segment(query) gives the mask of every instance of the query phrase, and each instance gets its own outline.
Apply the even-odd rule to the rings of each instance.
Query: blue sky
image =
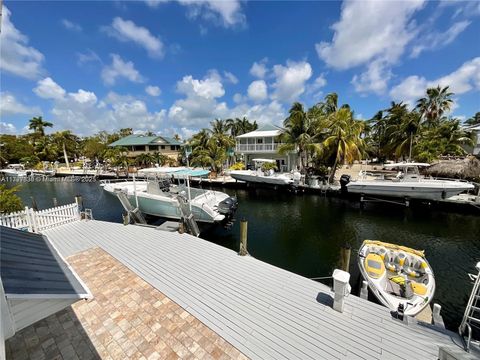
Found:
[[[294,100],[312,106],[330,92],[338,92],[341,103],[350,103],[357,117],[368,119],[381,109],[387,108],[392,100],[414,104],[428,86],[450,85],[455,94],[456,103],[451,115],[464,119],[480,110],[480,3],[455,1],[319,1],[315,2],[263,1],[182,1],[24,2],[4,1],[1,39],[1,133],[24,133],[29,118],[40,115],[55,124],[51,132],[69,128],[80,135],[89,135],[101,130],[114,131],[124,127],[153,131],[167,135],[178,133],[185,138],[214,119],[245,116],[260,123],[281,124]]]

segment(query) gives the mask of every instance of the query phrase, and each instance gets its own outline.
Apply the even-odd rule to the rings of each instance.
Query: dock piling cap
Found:
[[[334,280],[342,283],[349,283],[350,275],[351,274],[347,272],[339,269],[335,269],[332,276]]]

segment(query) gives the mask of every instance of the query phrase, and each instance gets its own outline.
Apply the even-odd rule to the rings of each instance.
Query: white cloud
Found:
[[[367,70],[359,75],[355,75],[352,80],[352,84],[354,85],[356,91],[363,94],[371,92],[375,93],[379,95],[383,94],[387,89],[388,83],[392,76],[390,69],[387,63],[379,59],[373,61],[368,65]]]
[[[236,84],[238,83],[238,79],[233,73],[226,71],[224,71],[224,76],[226,80],[232,84]]]
[[[471,23],[471,21],[464,20],[455,23],[446,31],[442,33],[435,32],[431,33],[427,33],[427,35],[423,36],[413,48],[410,56],[414,58],[418,57],[423,51],[428,50],[434,50],[446,46],[454,41],[460,33],[462,33]]]
[[[458,95],[474,90],[475,91],[480,91],[480,56],[473,59],[462,64],[458,69],[447,75],[439,78],[435,80],[429,81],[426,78],[414,75],[408,77],[391,89],[390,96],[396,101],[404,101],[412,106],[416,100],[424,95],[425,91],[428,87],[432,87],[441,86],[441,87],[450,86],[450,91]]]
[[[37,86],[33,89],[34,93],[38,96],[45,99],[61,99],[66,95],[66,91],[51,78],[47,77],[37,82]]]
[[[281,125],[283,121],[286,117],[286,111],[282,105],[278,101],[274,100],[267,104],[259,104],[252,106],[248,104],[244,103],[237,106],[229,111],[228,117],[233,118],[239,117],[237,118],[247,117],[251,121],[257,121],[257,123],[262,124],[270,123],[272,124]]]
[[[69,19],[62,19],[61,22],[64,27],[69,30],[75,31],[76,32],[80,32],[82,31],[82,27],[78,24],[68,20]]]
[[[97,53],[90,49],[86,49],[88,50],[84,53],[77,53],[77,64],[81,66],[89,62],[96,62],[103,63]]]
[[[123,42],[133,42],[145,49],[152,58],[162,58],[164,55],[164,45],[160,38],[153,36],[147,28],[140,26],[129,20],[124,20],[119,17],[115,17],[110,27],[104,28],[109,35],[114,37]]]
[[[20,114],[30,114],[34,115],[37,114],[41,114],[41,110],[37,107],[30,107],[21,103],[16,99],[14,95],[8,92],[0,92],[0,115],[3,116],[13,115]]]
[[[28,37],[21,33],[13,24],[10,19],[11,13],[7,6],[2,6],[2,29],[0,35],[0,70],[29,79],[37,79],[44,72],[42,65],[44,58],[43,54],[34,48],[28,45]]]
[[[306,86],[306,93],[309,94],[313,94],[314,97],[319,97],[322,95],[322,91],[319,89],[321,89],[327,85],[327,81],[324,74],[323,73],[317,77],[314,81]]]
[[[245,26],[246,18],[242,11],[241,2],[240,0],[225,0],[221,1],[215,0],[206,0],[202,1],[192,0],[178,0],[178,2],[188,8],[188,16],[193,19],[200,18],[208,21],[212,21],[225,27]]]
[[[103,68],[101,75],[103,80],[105,84],[110,85],[114,85],[118,77],[119,78],[125,78],[130,81],[140,83],[144,81],[143,76],[135,68],[133,62],[129,61],[125,62],[118,54],[111,54],[112,60],[112,64]]]
[[[272,96],[273,99],[276,100],[288,102],[297,101],[299,96],[305,91],[305,83],[309,80],[312,75],[312,69],[310,64],[304,61],[296,62],[288,60],[286,66],[280,65],[275,65],[273,68],[273,72],[275,76],[275,83],[272,85],[275,90]]]
[[[11,135],[15,135],[18,133],[17,129],[13,124],[0,121],[0,133],[3,134]]]
[[[424,4],[424,0],[404,1],[356,1],[348,0],[342,4],[341,19],[331,27],[335,32],[331,43],[323,42],[316,44],[316,49],[319,57],[332,67],[340,70],[350,68],[367,63],[373,59],[379,59],[390,64],[396,62],[403,53],[406,46],[417,34],[411,19],[414,12],[422,8]]]
[[[195,79],[190,75],[184,76],[182,80],[177,83],[177,91],[191,97],[195,96],[200,97],[207,99],[216,98],[222,97],[225,93],[221,79],[217,71],[210,71],[208,75],[202,80]]]
[[[95,93],[81,89],[80,89],[75,93],[69,93],[69,96],[75,101],[80,104],[86,104],[93,105],[97,103],[97,98],[95,94]]]
[[[267,69],[266,65],[267,59],[265,58],[258,62],[254,62],[251,68],[250,69],[250,74],[255,77],[262,79],[264,78],[268,70]]]
[[[267,89],[267,85],[264,80],[256,80],[251,83],[248,88],[247,92],[249,97],[253,100],[259,102],[265,100],[268,96]]]
[[[145,88],[145,92],[149,95],[153,97],[156,97],[160,95],[161,93],[161,89],[157,86],[152,86],[150,85]]]

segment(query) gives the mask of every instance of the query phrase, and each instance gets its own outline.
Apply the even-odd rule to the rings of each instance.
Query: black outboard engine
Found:
[[[343,193],[347,193],[347,185],[350,181],[350,175],[344,174],[340,177],[341,192]]]
[[[232,217],[238,207],[238,201],[236,197],[229,197],[224,200],[218,204],[218,210],[221,214]]]

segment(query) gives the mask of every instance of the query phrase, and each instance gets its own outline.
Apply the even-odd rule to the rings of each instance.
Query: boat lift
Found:
[[[472,340],[472,327],[480,331],[480,262],[476,263],[476,268],[479,273],[475,275],[471,274],[468,274],[471,280],[475,281],[474,282],[471,294],[468,302],[466,308],[462,321],[459,328],[459,334],[462,336],[466,336],[466,351],[470,351],[471,344]]]

